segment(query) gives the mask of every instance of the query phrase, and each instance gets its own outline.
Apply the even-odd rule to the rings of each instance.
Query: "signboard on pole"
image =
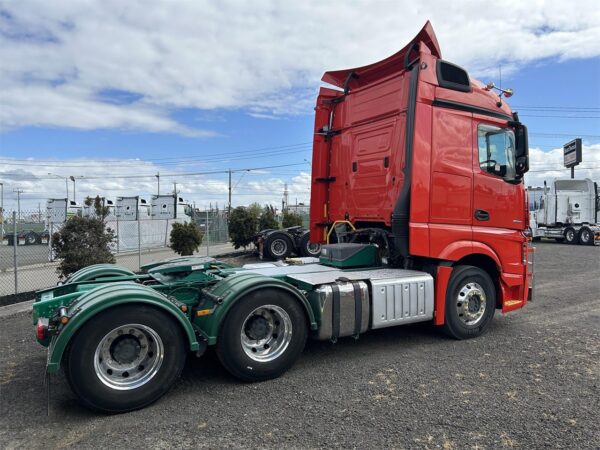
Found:
[[[564,154],[564,164],[566,168],[570,168],[574,167],[582,162],[582,142],[581,138],[576,138],[563,146]]]

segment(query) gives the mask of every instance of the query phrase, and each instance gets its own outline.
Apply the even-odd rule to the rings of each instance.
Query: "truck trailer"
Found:
[[[600,242],[600,197],[598,191],[598,185],[590,179],[555,179],[549,189],[544,181],[543,195],[535,203],[536,208],[530,213],[530,226],[531,234],[534,240],[544,237],[554,239],[559,242],[565,242],[570,244],[593,245]]]
[[[428,23],[406,47],[385,60],[363,67],[324,73],[323,81],[335,87],[321,88],[316,105],[312,171],[311,242],[322,245],[321,256],[236,267],[208,258],[189,257],[152,264],[140,275],[114,265],[90,266],[69,277],[63,285],[37,292],[32,314],[38,341],[48,347],[47,373],[55,373],[62,367],[73,392],[86,407],[105,412],[122,412],[144,407],[162,396],[179,376],[189,353],[199,356],[212,345],[225,368],[241,381],[259,381],[278,377],[291,368],[300,355],[308,337],[335,342],[342,337],[358,337],[369,330],[427,321],[457,340],[477,337],[486,331],[497,309],[505,313],[521,308],[533,297],[533,250],[527,237],[528,211],[523,176],[528,169],[527,129],[493,88],[471,79],[465,70],[443,59],[432,26]]]

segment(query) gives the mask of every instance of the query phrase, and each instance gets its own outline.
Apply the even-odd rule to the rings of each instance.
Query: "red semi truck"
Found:
[[[444,60],[429,21],[408,46],[383,61],[358,68],[326,72],[322,79],[338,89],[322,87],[316,104],[311,201],[311,240],[316,243],[337,242],[367,242],[377,244],[390,265],[429,272],[435,279],[435,324],[445,324],[446,298],[473,280],[488,279],[488,294],[496,297],[497,306],[505,312],[523,307],[532,294],[533,256],[525,231],[528,226],[528,203],[522,177],[529,168],[527,130],[493,87],[472,79],[465,70]]]
[[[241,380],[259,381],[281,376],[299,358],[308,337],[331,341],[381,328],[431,321],[459,340],[483,334],[498,308],[505,312],[523,307],[531,297],[533,283],[532,255],[527,234],[528,209],[522,177],[528,168],[527,130],[492,88],[470,79],[466,71],[443,60],[432,28],[428,24],[405,49],[381,62],[360,68],[325,73],[323,80],[340,89],[322,88],[316,105],[311,214],[311,234],[314,244],[324,243],[320,256],[236,267],[209,258],[187,257],[146,265],[144,275],[111,265],[92,265],[70,276],[62,285],[38,292],[32,309],[38,342],[49,347],[47,369],[50,374],[63,367],[71,387],[85,406],[108,412],[122,412],[146,406],[161,396],[178,377],[190,352],[200,356],[211,345],[226,369]]]

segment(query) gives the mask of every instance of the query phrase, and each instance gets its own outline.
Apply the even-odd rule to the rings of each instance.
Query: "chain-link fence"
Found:
[[[0,297],[33,291],[54,285],[60,280],[57,270],[59,262],[55,260],[52,248],[52,235],[60,230],[68,218],[74,215],[88,215],[93,213],[62,208],[10,211],[5,211],[0,219]],[[143,264],[178,256],[168,247],[173,223],[189,221],[189,216],[171,219],[158,219],[124,220],[117,214],[108,214],[105,220],[106,226],[115,231],[115,239],[111,246],[111,250],[115,255],[117,263],[137,272]],[[196,254],[213,255],[232,251],[233,247],[228,242],[227,221],[223,212],[209,210],[196,212],[193,220],[199,227],[204,235],[202,245]]]

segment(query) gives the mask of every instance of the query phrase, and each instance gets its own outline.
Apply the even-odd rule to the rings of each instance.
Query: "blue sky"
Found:
[[[359,2],[340,10],[340,4],[281,5],[270,1],[253,8],[230,0],[217,7],[209,3],[191,2],[177,9],[168,2],[159,2],[148,12],[142,2],[91,2],[87,7],[59,1],[49,5],[42,1],[24,0],[18,3],[0,3],[0,57],[6,62],[0,70],[0,182],[4,183],[7,209],[14,203],[13,188],[22,188],[24,205],[32,207],[48,197],[64,197],[64,181],[58,177],[86,177],[78,180],[78,201],[85,195],[150,195],[155,192],[156,178],[127,178],[160,172],[163,194],[175,180],[184,197],[202,206],[217,202],[223,205],[227,197],[227,174],[167,177],[169,173],[209,172],[271,166],[287,167],[234,173],[234,205],[255,202],[279,204],[285,182],[291,192],[291,200],[308,201],[314,99],[322,71],[372,63],[405,46],[427,19],[432,19],[445,58],[464,66],[476,79],[498,82],[498,65],[502,65],[502,85],[516,91],[509,102],[529,127],[533,167],[527,183],[539,185],[543,179],[567,175],[561,164],[560,146],[572,138],[584,135],[584,164],[580,174],[600,179],[600,42],[598,9],[593,2],[582,2],[576,12],[557,1],[525,6],[519,1],[505,7],[515,15],[489,14],[465,1],[465,13],[448,13],[443,2],[429,1],[417,7],[411,3]],[[332,27],[327,17],[341,14],[339,26]]]

